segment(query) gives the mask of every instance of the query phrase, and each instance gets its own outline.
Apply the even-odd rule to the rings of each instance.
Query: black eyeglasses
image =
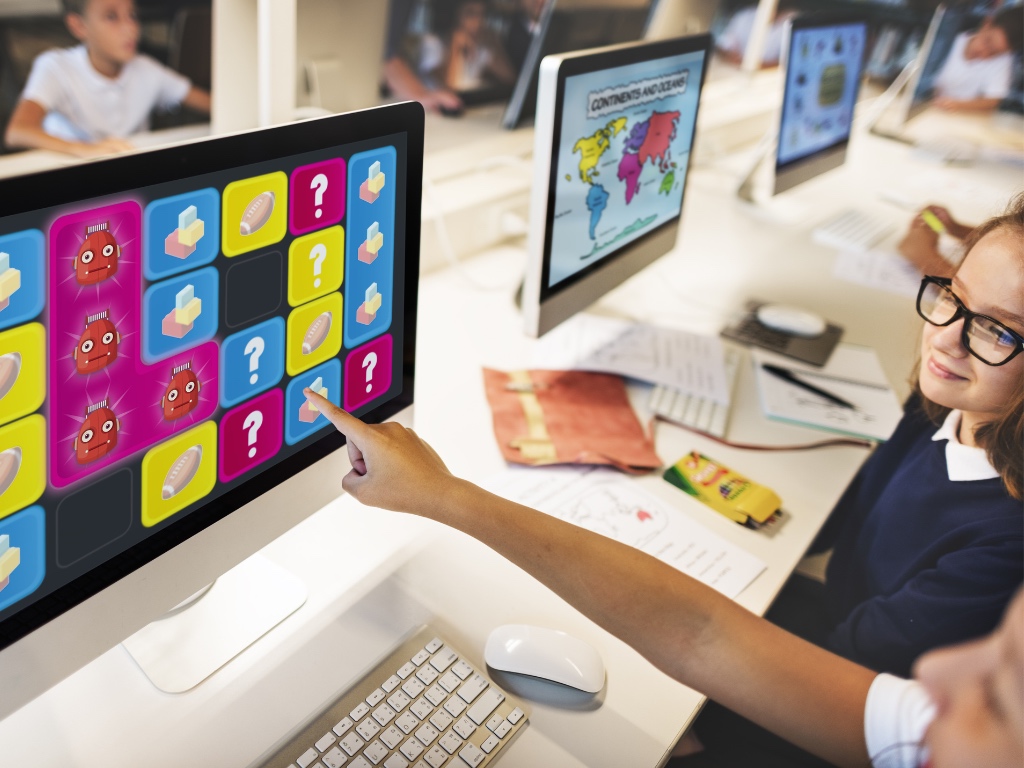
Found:
[[[999,366],[1008,362],[1024,350],[1024,337],[993,318],[973,312],[966,307],[950,288],[951,279],[933,276],[924,276],[917,299],[917,312],[926,321],[937,326],[949,326],[962,316],[964,320],[960,343],[974,356],[988,365]]]

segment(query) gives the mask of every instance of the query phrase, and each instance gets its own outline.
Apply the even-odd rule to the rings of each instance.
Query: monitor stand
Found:
[[[125,640],[122,644],[154,685],[166,693],[182,693],[198,685],[303,605],[308,597],[303,581],[257,552],[163,616]]]
[[[808,207],[792,199],[773,194],[774,177],[771,160],[776,154],[777,132],[773,130],[766,135],[757,146],[752,164],[737,190],[737,196],[743,202],[742,207],[745,212],[758,219],[775,224],[790,226],[800,224],[808,219],[809,212]]]

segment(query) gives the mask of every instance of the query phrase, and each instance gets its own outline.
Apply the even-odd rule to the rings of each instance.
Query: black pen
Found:
[[[765,363],[761,365],[765,371],[787,382],[795,385],[826,399],[836,405],[856,411],[856,407],[851,403],[829,392],[819,388],[797,377],[791,370],[775,365]]]

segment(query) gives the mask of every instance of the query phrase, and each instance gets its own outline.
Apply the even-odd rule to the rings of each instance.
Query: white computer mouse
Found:
[[[484,656],[486,663],[494,669],[537,677],[569,686],[591,693],[597,693],[603,688],[605,679],[604,665],[600,655],[591,645],[573,636],[558,630],[522,624],[510,624],[497,627],[491,632],[485,645]]]
[[[766,327],[785,333],[797,336],[811,338],[821,335],[826,329],[827,323],[822,317],[814,313],[792,306],[780,304],[764,304],[757,309],[756,314],[757,320]]]

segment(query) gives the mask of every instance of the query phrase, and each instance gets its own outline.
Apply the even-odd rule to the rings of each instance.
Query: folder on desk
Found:
[[[844,343],[837,346],[827,364],[820,368],[804,364],[782,356],[756,350],[752,354],[756,380],[763,412],[768,418],[881,442],[889,438],[902,416],[902,407],[888,383],[875,350],[871,348]],[[854,405],[852,409],[837,405],[807,390],[768,373],[762,366],[767,363],[783,367],[800,379]]]

